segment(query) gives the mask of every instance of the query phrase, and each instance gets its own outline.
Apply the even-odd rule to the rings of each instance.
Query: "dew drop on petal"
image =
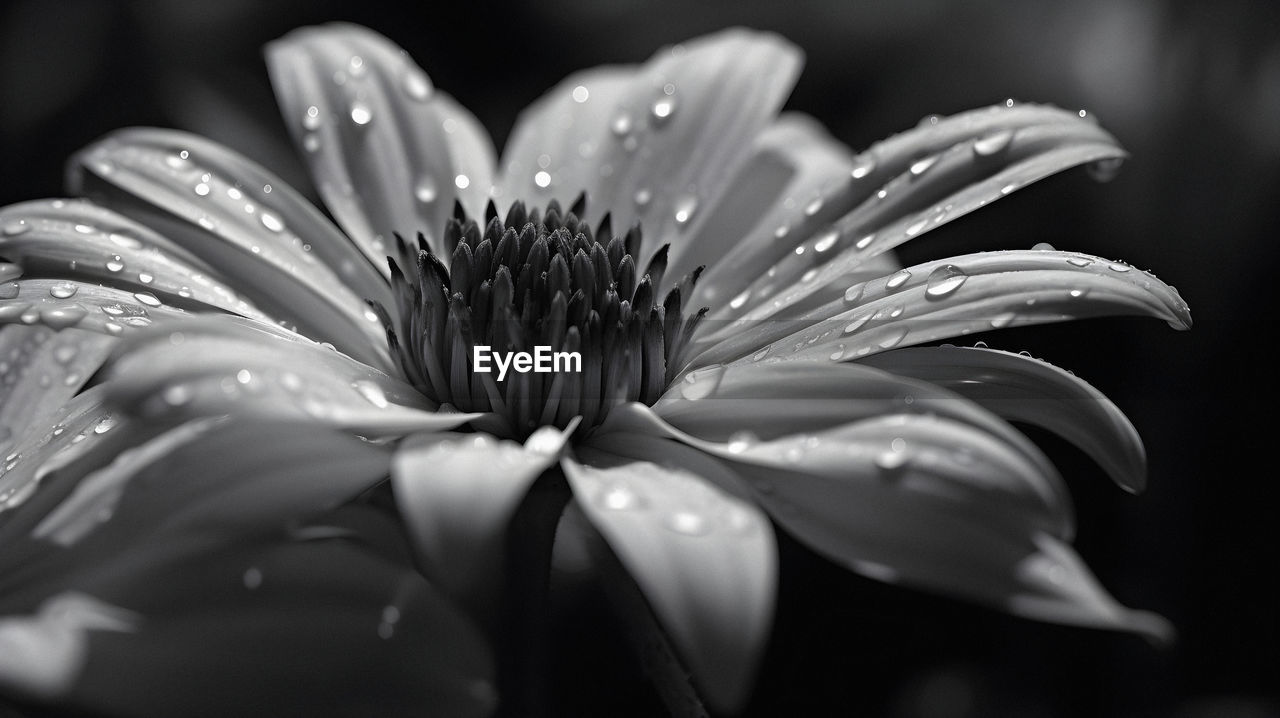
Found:
[[[209,185],[205,182],[200,182],[194,186],[194,192],[199,196],[207,196],[211,192]]]
[[[18,220],[5,223],[0,231],[6,236],[18,236],[31,230],[31,225],[24,220]]]
[[[726,447],[729,452],[737,454],[747,450],[758,441],[758,437],[747,431],[740,431],[732,434],[728,439]]]
[[[20,285],[15,282],[8,282],[0,285],[0,299],[11,299],[17,297],[21,289]]]
[[[310,153],[314,153],[320,150],[322,142],[319,135],[314,133],[309,133],[303,137],[303,146],[306,151]]]
[[[929,170],[939,159],[939,155],[933,155],[916,161],[910,165],[909,172],[912,177],[919,177]]]
[[[1055,251],[1055,247],[1051,244],[1047,242],[1039,242],[1032,246],[1032,251]]]
[[[855,247],[859,250],[865,250],[874,240],[876,235],[874,234],[869,234],[861,238],[856,242]]]
[[[698,207],[698,202],[696,197],[690,195],[678,200],[675,206],[674,214],[674,218],[677,224],[681,225],[685,225],[692,219],[696,212]]]
[[[928,219],[922,219],[906,227],[905,232],[906,236],[913,237],[921,233],[928,225]]]
[[[1081,298],[1087,294],[1087,289],[1083,289],[1077,288],[1069,291],[1069,296],[1073,298]]]
[[[622,137],[626,136],[631,132],[633,125],[632,119],[629,114],[623,113],[616,116],[610,123],[610,129],[615,136]]]
[[[887,279],[885,285],[887,289],[898,289],[910,279],[912,275],[909,270],[903,269],[894,274]]]
[[[573,100],[578,103],[584,103],[589,99],[590,95],[589,89],[582,85],[574,87],[571,94]]]
[[[639,508],[640,504],[640,497],[630,488],[623,486],[613,486],[598,495],[598,504],[605,509],[617,511]]]
[[[882,349],[890,349],[899,345],[905,339],[909,332],[908,328],[904,326],[896,327],[888,329],[889,333],[877,345]]]
[[[87,310],[77,305],[42,310],[41,317],[46,325],[54,329],[63,329],[75,326],[87,315]]]
[[[359,380],[352,383],[352,387],[368,401],[378,408],[383,409],[388,407],[389,403],[383,391],[379,385],[371,381],[365,380]]]
[[[1009,147],[1013,137],[1013,130],[1005,129],[984,136],[974,141],[973,146],[973,151],[975,155],[982,157],[987,157],[995,155],[1003,151]]]
[[[865,286],[862,282],[851,286],[844,292],[844,301],[851,303],[855,303],[861,299]]]
[[[809,217],[812,217],[818,213],[822,209],[824,202],[823,197],[817,197],[808,204],[804,209],[804,214]]]
[[[67,299],[75,295],[77,291],[77,285],[69,283],[59,283],[50,287],[49,294],[55,298],[62,299]]]
[[[998,315],[991,319],[990,323],[993,328],[1003,328],[1008,326],[1013,321],[1016,316],[1016,314],[1012,312],[1007,312]]]
[[[302,119],[302,126],[307,130],[315,130],[321,126],[322,120],[318,107],[312,105],[307,108],[304,113]]]
[[[356,102],[351,105],[350,112],[350,117],[353,123],[359,126],[364,126],[369,124],[373,118],[372,111],[370,107],[362,102]]]
[[[261,570],[255,567],[251,567],[245,571],[242,577],[243,586],[250,590],[255,590],[261,586],[263,579],[263,575]]]
[[[1124,273],[1129,272],[1131,268],[1127,265],[1119,263],[1110,263],[1107,268],[1118,273]]]
[[[837,361],[841,360],[844,356],[845,344],[841,344],[837,346],[835,351],[830,354],[829,358],[833,361]]]
[[[1123,158],[1116,157],[1097,160],[1088,164],[1086,168],[1090,177],[1096,181],[1101,182],[1108,182],[1114,179],[1118,174],[1123,164]]]
[[[869,313],[853,319],[850,323],[846,325],[843,331],[846,334],[850,334],[856,332],[868,322],[872,315]]]
[[[432,86],[429,80],[425,74],[415,68],[411,68],[405,72],[402,78],[401,85],[403,90],[412,100],[420,102],[428,99],[432,92]]]
[[[731,299],[729,303],[730,308],[734,309],[738,309],[745,305],[750,296],[750,288],[742,292]]]
[[[159,307],[162,303],[155,295],[148,292],[134,293],[134,297],[142,304],[153,307]]]
[[[125,266],[120,256],[117,255],[106,263],[105,267],[109,272],[116,273],[121,272]]]
[[[546,170],[541,170],[534,174],[534,183],[541,188],[545,188],[549,186],[551,182],[551,176]]]
[[[455,186],[459,189],[466,189],[470,184],[470,180],[468,176],[464,174],[460,174],[455,177],[454,182]]]
[[[941,299],[955,292],[964,284],[969,276],[953,264],[947,264],[935,268],[928,277],[926,284],[925,296],[929,299]]]
[[[648,205],[652,198],[652,192],[646,188],[642,188],[637,190],[633,198],[635,203],[639,207],[643,207]]]
[[[22,276],[23,272],[23,268],[17,264],[6,262],[0,262],[0,282],[10,282]]]
[[[709,396],[717,389],[725,371],[725,367],[717,365],[700,369],[686,375],[681,388],[681,394],[685,399],[698,400]]]
[[[1067,260],[1069,264],[1078,267],[1086,267],[1092,264],[1092,260],[1081,257],[1072,257]]]
[[[664,520],[664,525],[670,530],[681,535],[695,536],[706,535],[710,530],[710,523],[705,517],[697,513],[688,510],[674,512]]]
[[[435,201],[438,195],[438,191],[433,179],[429,176],[424,176],[419,179],[414,188],[414,196],[420,203],[429,204]]]
[[[769,351],[769,347],[764,347],[758,351],[753,354],[752,359],[753,361],[758,362],[764,359],[768,355]]]
[[[673,114],[676,108],[676,102],[674,98],[670,96],[664,96],[654,102],[651,108],[651,113],[654,119],[656,125],[660,126],[666,123]]]
[[[876,161],[870,156],[865,154],[855,157],[850,172],[852,179],[858,180],[867,177],[876,167]]]

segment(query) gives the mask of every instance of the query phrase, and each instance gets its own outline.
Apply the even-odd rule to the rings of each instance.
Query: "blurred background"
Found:
[[[429,7],[425,3],[200,1],[9,0],[0,4],[0,204],[61,194],[62,163],[70,153],[114,128],[129,125],[173,126],[206,134],[254,157],[301,188],[309,185],[290,149],[266,77],[260,46],[298,25],[340,19],[367,24],[405,47],[441,87],[477,114],[501,147],[519,110],[571,70],[607,62],[641,62],[659,47],[734,23],[778,31],[805,49],[808,63],[788,107],[813,114],[855,150],[922,119],[1015,98],[1092,112],[1134,154],[1116,180],[1100,186],[1078,170],[1050,179],[916,241],[903,252],[905,262],[983,249],[1028,248],[1039,242],[1126,260],[1177,286],[1195,313],[1195,330],[1179,334],[1158,323],[1116,319],[1009,331],[985,338],[996,348],[1029,351],[1086,378],[1115,400],[1142,432],[1150,457],[1150,489],[1140,498],[1121,493],[1082,453],[1036,433],[1072,486],[1079,516],[1078,550],[1122,602],[1169,616],[1182,632],[1178,645],[1161,651],[1131,637],[1045,626],[855,578],[784,540],[779,619],[750,715],[804,714],[960,718],[971,716],[1171,716],[1185,718],[1280,716],[1280,640],[1273,573],[1280,564],[1276,440],[1277,372],[1264,339],[1275,332],[1280,183],[1280,4],[1269,2],[1178,3],[1167,0],[1103,0],[945,3],[940,0],[852,3],[831,0],[688,2],[552,0],[521,7],[485,2]],[[554,698],[561,714],[661,715],[661,704],[641,682],[599,596],[590,585],[558,613]]]

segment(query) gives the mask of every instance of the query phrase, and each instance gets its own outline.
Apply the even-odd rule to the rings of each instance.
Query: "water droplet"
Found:
[[[55,361],[61,364],[66,364],[76,357],[77,349],[74,344],[64,344],[56,348],[53,354]]]
[[[742,292],[731,299],[729,303],[730,308],[734,309],[738,309],[745,305],[750,296],[750,288]]]
[[[207,196],[211,192],[209,185],[205,182],[200,182],[194,186],[194,192],[199,196]]]
[[[750,432],[744,431],[734,432],[728,439],[727,450],[731,453],[737,454],[744,452],[757,442],[759,438]]]
[[[17,264],[6,262],[0,262],[0,282],[9,282],[19,278],[23,273],[23,268]]]
[[[125,266],[120,256],[116,255],[113,259],[108,261],[105,266],[108,271],[114,273],[121,272]]]
[[[885,285],[887,289],[895,289],[899,288],[909,280],[912,275],[909,270],[903,269],[888,278]]]
[[[753,354],[752,360],[758,362],[764,359],[768,355],[769,351],[769,347],[764,347],[758,351]]]
[[[460,174],[455,177],[454,182],[455,186],[459,189],[464,189],[468,188],[470,184],[470,180],[468,176],[464,174]]]
[[[93,428],[93,433],[100,435],[106,433],[116,426],[116,421],[114,417],[110,415],[108,415],[101,418]]]
[[[1119,172],[1123,164],[1123,158],[1116,157],[1097,160],[1088,164],[1086,168],[1090,177],[1096,181],[1101,182],[1108,182],[1114,179]]]
[[[1003,328],[1007,326],[1015,319],[1016,315],[1014,312],[1006,312],[1008,313],[1003,313],[991,319],[990,323],[993,328]]]
[[[864,282],[850,286],[844,293],[844,301],[851,303],[855,303],[861,299],[865,286]]]
[[[861,250],[865,250],[874,240],[876,235],[874,234],[869,234],[859,239],[855,244],[856,249]]]
[[[430,204],[436,200],[438,193],[436,186],[432,177],[428,176],[424,176],[419,179],[414,189],[414,194],[417,200],[425,204]]]
[[[389,403],[381,387],[377,384],[371,381],[365,380],[359,380],[352,383],[352,387],[368,401],[375,406],[381,409],[387,408]]]
[[[809,217],[812,217],[818,213],[822,209],[824,202],[823,197],[817,197],[808,204],[804,209],[804,214]]]
[[[77,285],[68,282],[56,284],[50,287],[49,294],[54,297],[60,299],[67,299],[75,295],[77,291]]]
[[[0,299],[11,299],[17,297],[20,291],[20,285],[15,282],[7,282],[9,283],[0,284]]]
[[[54,329],[62,329],[76,326],[87,314],[87,310],[77,305],[42,310],[41,316],[45,324]]]
[[[413,100],[420,102],[427,100],[432,93],[432,86],[429,80],[425,74],[415,68],[410,68],[403,74],[401,83],[403,91]]]
[[[638,508],[640,504],[640,497],[630,488],[623,486],[613,486],[600,494],[598,502],[601,507],[610,510],[618,511]]]
[[[18,220],[5,223],[1,231],[6,236],[18,236],[31,230],[31,225],[24,220]]]
[[[155,295],[148,292],[140,292],[134,294],[134,297],[141,303],[148,306],[157,307],[161,306],[162,303]]]
[[[373,118],[372,111],[369,106],[361,102],[356,102],[351,105],[350,112],[350,118],[357,126],[364,126],[369,124]]]
[[[209,216],[201,216],[197,221],[198,225],[207,230],[212,230],[216,228],[216,224]]]
[[[629,114],[623,113],[617,116],[611,121],[610,126],[611,130],[615,136],[622,137],[626,136],[631,132],[633,125],[632,117]]]
[[[1010,183],[1003,186],[1000,190],[1000,195],[1007,195],[1013,192],[1018,189],[1019,185],[1016,183]]]
[[[641,188],[635,193],[634,200],[638,207],[643,207],[648,205],[652,198],[652,192],[646,188]]]
[[[974,154],[981,157],[987,157],[995,155],[1008,148],[1014,135],[1013,130],[1005,129],[984,136],[974,141],[973,148]]]
[[[841,360],[844,356],[845,344],[841,344],[837,345],[837,349],[831,354],[829,358],[833,361],[837,361]]]
[[[1118,273],[1124,273],[1128,272],[1132,269],[1127,265],[1119,263],[1110,263],[1107,268]]]
[[[1056,251],[1054,246],[1047,242],[1039,242],[1032,246],[1032,251]]]
[[[939,155],[934,155],[916,161],[910,165],[909,171],[912,177],[919,177],[929,170],[939,159]]]
[[[816,252],[824,252],[832,248],[839,238],[838,230],[832,229],[815,240],[813,247]]]
[[[184,405],[192,399],[193,393],[190,387],[184,384],[175,384],[165,389],[162,394],[163,400],[171,406],[176,407]]]
[[[574,101],[578,103],[585,103],[589,98],[590,94],[589,89],[582,85],[574,87],[571,94]]]
[[[260,221],[265,228],[272,232],[280,232],[284,229],[284,225],[281,219],[276,215],[270,212],[264,210],[259,216]]]
[[[545,188],[549,186],[551,182],[551,175],[543,169],[534,174],[534,183],[541,188]]]
[[[1067,260],[1069,264],[1079,267],[1086,267],[1092,264],[1092,260],[1081,257],[1072,257]]]
[[[672,115],[676,108],[676,102],[674,98],[669,96],[664,96],[656,101],[652,106],[651,111],[655,124],[660,126],[665,123]]]
[[[886,331],[890,332],[877,345],[882,349],[887,350],[899,345],[905,339],[909,332],[908,328],[904,326],[898,327],[889,327]]]
[[[303,148],[309,153],[315,153],[320,149],[322,142],[320,136],[314,133],[311,133],[304,136],[303,141]]]
[[[906,448],[905,441],[900,438],[896,438],[890,444],[890,448],[878,454],[874,459],[874,464],[884,472],[895,472],[903,468],[909,461],[910,455]]]
[[[935,268],[930,274],[927,280],[925,294],[928,299],[940,299],[953,293],[963,285],[969,276],[953,264],[947,264]]]
[[[709,396],[717,389],[725,371],[724,366],[713,366],[697,370],[686,375],[681,390],[681,394],[685,399],[698,400]]]
[[[854,159],[850,174],[852,178],[856,180],[864,178],[874,171],[876,164],[875,160],[868,154],[864,154],[856,157]]]
[[[922,219],[910,225],[905,230],[906,237],[913,237],[921,233],[928,225],[928,218]]]
[[[1084,289],[1077,288],[1069,291],[1069,296],[1073,298],[1080,298],[1086,295],[1088,290]]]
[[[848,324],[845,327],[843,331],[846,334],[850,334],[856,332],[868,322],[872,315],[868,313],[854,319]]]
[[[691,195],[678,200],[675,206],[674,217],[677,224],[684,225],[690,221],[696,212],[698,205],[697,198]]]
[[[702,515],[689,511],[677,511],[666,518],[664,525],[672,531],[684,535],[693,536],[706,535],[710,530],[710,524]]]
[[[143,284],[150,284],[154,280],[154,276],[152,274],[144,272],[140,272],[138,276],[139,282]]]

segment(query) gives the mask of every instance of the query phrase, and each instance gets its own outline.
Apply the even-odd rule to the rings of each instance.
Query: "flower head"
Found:
[[[735,29],[662,51],[642,67],[606,67],[571,76],[523,114],[499,165],[485,131],[388,40],[360,27],[334,25],[297,30],[267,48],[271,76],[288,127],[337,226],[281,180],[231,149],[181,131],[119,130],[76,155],[68,170],[70,189],[93,199],[32,202],[0,209],[0,314],[6,393],[0,406],[10,463],[0,477],[6,569],[36,555],[47,573],[2,584],[0,687],[37,699],[79,696],[88,630],[133,637],[133,646],[166,645],[165,631],[205,610],[188,594],[155,598],[141,586],[181,561],[214,555],[237,567],[263,560],[242,551],[293,552],[272,537],[285,527],[314,540],[349,537],[341,522],[314,522],[390,476],[395,506],[425,580],[455,597],[481,597],[497,583],[506,526],[533,484],[559,466],[581,510],[633,577],[706,698],[721,708],[742,704],[771,625],[777,569],[775,525],[824,555],[868,577],[938,591],[1040,619],[1166,635],[1163,619],[1119,606],[1070,549],[1073,521],[1067,491],[1052,464],[1008,420],[1042,425],[1080,446],[1125,488],[1141,488],[1146,466],[1134,428],[1108,400],[1076,376],[1024,355],[930,342],[1010,326],[1112,314],[1142,314],[1189,327],[1188,308],[1168,285],[1125,264],[1050,248],[980,253],[898,268],[889,250],[1043,177],[1081,163],[1110,174],[1126,155],[1106,131],[1071,112],[1014,102],[925,123],[853,155],[807,117],[778,113],[801,66],[798,50],[774,36]],[[392,570],[376,596],[343,594],[381,609],[380,633],[409,604],[454,627],[454,643],[479,656],[476,639],[414,572],[397,584]],[[525,353],[537,346],[581,355],[581,371],[496,375],[477,367],[476,347]],[[454,664],[432,652],[437,687],[464,714],[488,710],[485,688],[460,690],[450,671],[486,678],[485,658]],[[37,655],[56,637],[77,648],[36,672],[7,657]],[[231,602],[223,618],[240,626],[263,613]],[[377,561],[338,541],[344,568]],[[94,577],[89,559],[133,570]],[[26,644],[8,636],[30,627],[53,627]]]

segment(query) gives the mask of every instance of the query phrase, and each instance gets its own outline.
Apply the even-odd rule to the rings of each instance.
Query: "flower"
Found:
[[[397,620],[367,621],[367,610],[413,606],[449,636],[444,645],[413,645],[431,658],[427,689],[466,715],[490,708],[488,658],[473,630],[430,587],[465,601],[485,601],[499,581],[505,531],[533,485],[559,467],[580,509],[633,578],[705,697],[723,710],[742,705],[771,626],[777,568],[774,526],[858,574],[952,595],[1039,619],[1167,636],[1164,619],[1118,605],[1070,549],[1073,521],[1066,487],[1049,460],[1006,420],[1040,424],[1083,448],[1124,488],[1141,489],[1146,463],[1136,432],[1118,409],[1084,381],[1034,358],[980,347],[921,346],[976,331],[1110,314],[1146,314],[1186,329],[1190,312],[1172,287],[1126,264],[1050,248],[970,254],[899,269],[888,250],[1041,178],[1079,164],[1108,176],[1126,153],[1092,120],[1050,107],[1012,103],[929,121],[853,155],[805,116],[778,113],[800,68],[800,52],[777,36],[734,29],[665,50],[641,67],[605,67],[571,76],[523,114],[499,165],[484,129],[385,38],[356,26],[299,29],[267,47],[269,70],[288,127],[339,230],[294,189],[234,150],[186,133],[154,129],[119,130],[80,152],[68,166],[69,188],[92,199],[31,202],[0,209],[0,310],[7,390],[2,416],[12,454],[0,481],[4,525],[0,686],[30,701],[116,695],[88,679],[104,675],[92,652],[103,641],[125,661],[164,665],[147,651],[202,620],[232,624],[227,646],[298,600],[327,621],[360,616],[368,639]],[[271,564],[291,585],[267,608],[180,574],[181,565],[217,560],[219,567]],[[542,344],[582,355],[582,372],[487,374],[473,366],[478,344],[514,352]],[[383,512],[336,520],[387,476],[422,579],[405,570]],[[251,591],[274,575],[253,567],[237,576]],[[351,610],[326,609],[326,590],[344,598]],[[382,541],[350,542],[372,529]],[[160,575],[181,589],[155,590]]]

